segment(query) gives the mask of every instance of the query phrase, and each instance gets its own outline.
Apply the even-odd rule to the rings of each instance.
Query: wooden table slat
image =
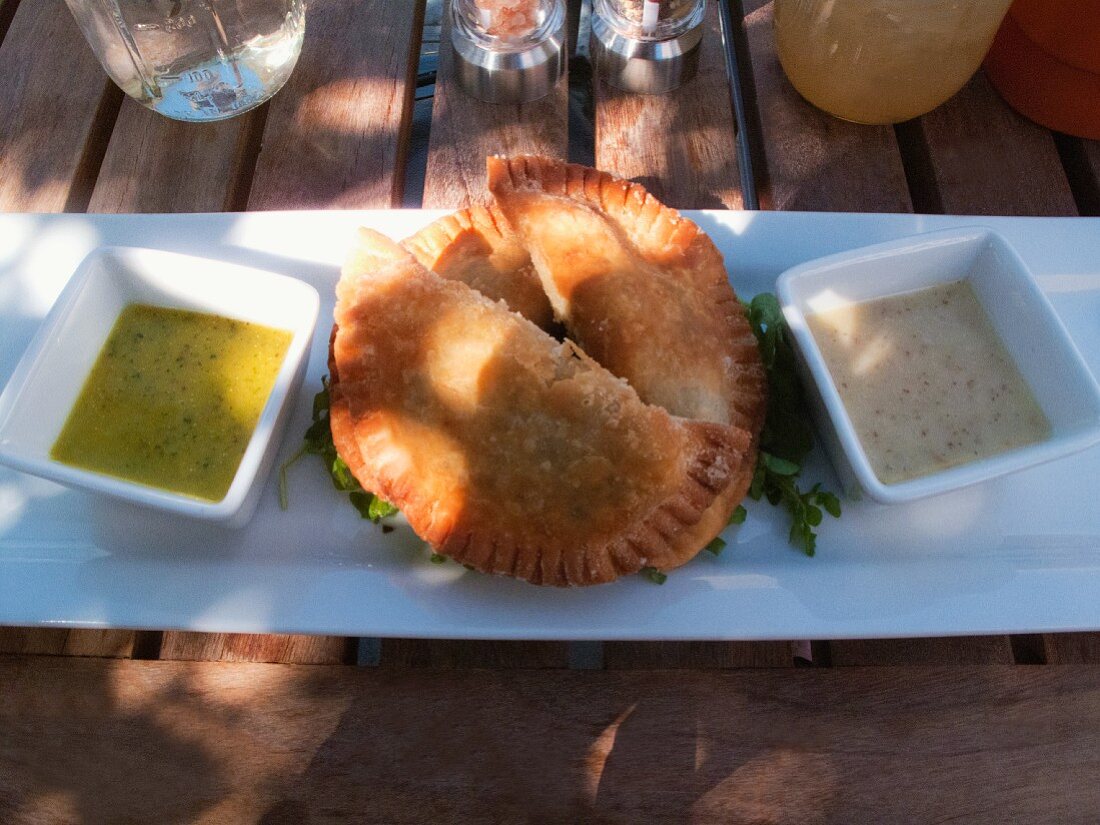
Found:
[[[997,664],[1013,664],[1014,658],[1009,636],[999,636],[858,640],[830,641],[830,663],[834,666],[894,666],[898,665],[919,666]]]
[[[771,668],[793,667],[793,655],[790,644],[781,642],[609,642],[604,644],[604,667],[609,670],[650,669],[717,669],[766,667]]]
[[[1001,99],[980,70],[957,95],[919,120],[943,211],[948,214],[1017,215],[1077,215],[1073,196],[1050,132],[1020,116]]]
[[[306,39],[299,62],[285,88],[270,101],[262,146],[257,162],[248,206],[250,210],[281,209],[390,207],[400,205],[424,6],[423,0],[320,0],[309,5]]]
[[[13,825],[55,821],[372,822],[714,822],[733,823],[1088,822],[1100,804],[1100,670],[1092,666],[1035,667],[865,668],[689,672],[455,671],[325,668],[273,665],[27,658],[0,659],[0,767],[0,818]]]
[[[89,212],[215,212],[232,208],[234,196],[250,171],[248,152],[252,147],[248,138],[261,114],[256,111],[220,122],[208,124],[187,123],[168,119],[127,98],[123,103],[88,207]]]
[[[422,206],[426,208],[459,208],[487,201],[485,159],[490,154],[535,154],[564,158],[568,148],[567,122],[568,92],[567,78],[563,77],[550,94],[539,100],[523,104],[509,105],[485,103],[466,94],[458,85],[454,73],[453,52],[450,45],[451,15],[444,13]]]
[[[735,137],[735,123],[729,91],[718,9],[709,3],[699,55],[698,74],[692,81],[669,93],[657,95],[630,94],[614,88],[596,77],[595,84],[596,167],[642,184],[664,202],[677,208],[742,208],[742,198]]]
[[[354,661],[354,640],[342,637],[274,634],[239,634],[184,632],[166,632],[160,650],[160,659],[178,660],[312,664],[340,664]]]
[[[121,94],[105,74],[61,0],[36,0],[19,4],[0,49],[0,211],[58,212],[67,209],[83,189],[90,189],[88,175],[95,171],[85,162],[90,146],[103,139],[102,130],[109,129],[113,106]]]
[[[1100,665],[1100,633],[1093,632],[1089,633],[1078,633],[1044,634],[1043,640],[1046,656],[1046,663],[1051,664],[1087,664]]]
[[[59,628],[34,628],[2,627],[0,631],[0,653],[15,654],[116,657],[127,658],[134,654],[135,635],[132,631],[120,630],[71,630]]]

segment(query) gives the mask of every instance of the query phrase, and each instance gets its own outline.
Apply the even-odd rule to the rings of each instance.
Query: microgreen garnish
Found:
[[[436,564],[444,564],[448,560],[446,556],[433,552],[430,557],[431,563]]]
[[[804,493],[797,484],[803,462],[813,445],[813,430],[808,417],[805,396],[798,376],[794,352],[778,300],[771,294],[762,292],[745,305],[751,326],[757,338],[769,385],[769,404],[760,443],[760,451],[749,494],[754,500],[766,499],[773,505],[783,505],[791,516],[790,543],[810,556],[814,556],[817,536],[815,528],[821,524],[824,512],[835,518],[842,514],[838,496],[816,484]],[[742,523],[745,513],[735,511],[732,523]]]
[[[714,538],[704,549],[716,556],[720,555],[721,553],[727,545],[724,539],[719,536]]]
[[[651,582],[658,585],[663,585],[668,578],[666,574],[653,567],[643,567],[640,572],[641,574]]]
[[[287,470],[303,456],[308,454],[320,456],[328,470],[333,486],[339,491],[348,493],[350,501],[362,517],[377,524],[383,519],[396,514],[399,510],[391,504],[362,488],[346,463],[338,454],[334,445],[330,424],[330,402],[328,376],[322,378],[322,389],[314,396],[312,408],[312,422],[305,433],[302,447],[279,468],[279,497],[281,509],[286,510],[289,505]],[[389,533],[392,527],[383,524],[383,531]]]

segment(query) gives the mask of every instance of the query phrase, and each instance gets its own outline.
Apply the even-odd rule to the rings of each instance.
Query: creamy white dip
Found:
[[[897,483],[1049,438],[1051,426],[1000,340],[968,282],[958,281],[899,295],[836,307],[806,317],[877,477],[884,483]]]

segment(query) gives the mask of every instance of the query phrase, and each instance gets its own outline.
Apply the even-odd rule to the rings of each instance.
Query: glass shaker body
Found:
[[[634,93],[658,94],[668,92],[691,80],[697,71],[699,46],[702,39],[706,0],[595,0],[592,28],[593,53],[599,75],[611,85]]]
[[[788,78],[803,97],[820,108],[840,118],[866,124],[894,124],[926,113],[953,96],[975,74],[1012,0],[774,0],[774,19],[777,53]]]
[[[462,28],[465,35],[479,43],[483,48],[500,51],[522,50],[537,44],[545,39],[555,27],[559,16],[564,16],[564,7],[561,0],[453,0],[456,25]]]
[[[451,9],[452,17],[451,42],[454,49],[456,74],[462,88],[473,97],[492,103],[522,103],[543,97],[552,90],[565,71],[565,0],[452,0]]]
[[[618,33],[626,37],[641,40],[670,40],[681,36],[701,24],[705,11],[706,0],[595,0],[595,13],[606,21]]]
[[[213,121],[239,114],[267,100],[284,84],[296,64],[304,35],[305,9],[303,0],[65,0],[105,71],[126,93],[148,107],[171,118],[190,121]]]

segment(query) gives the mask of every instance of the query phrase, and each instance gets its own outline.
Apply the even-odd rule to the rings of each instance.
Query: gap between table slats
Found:
[[[1100,216],[1100,140],[1086,140],[1061,134],[1055,134],[1054,139],[1080,214],[1090,216]]]
[[[21,0],[0,0],[0,44],[2,44],[20,1]]]

